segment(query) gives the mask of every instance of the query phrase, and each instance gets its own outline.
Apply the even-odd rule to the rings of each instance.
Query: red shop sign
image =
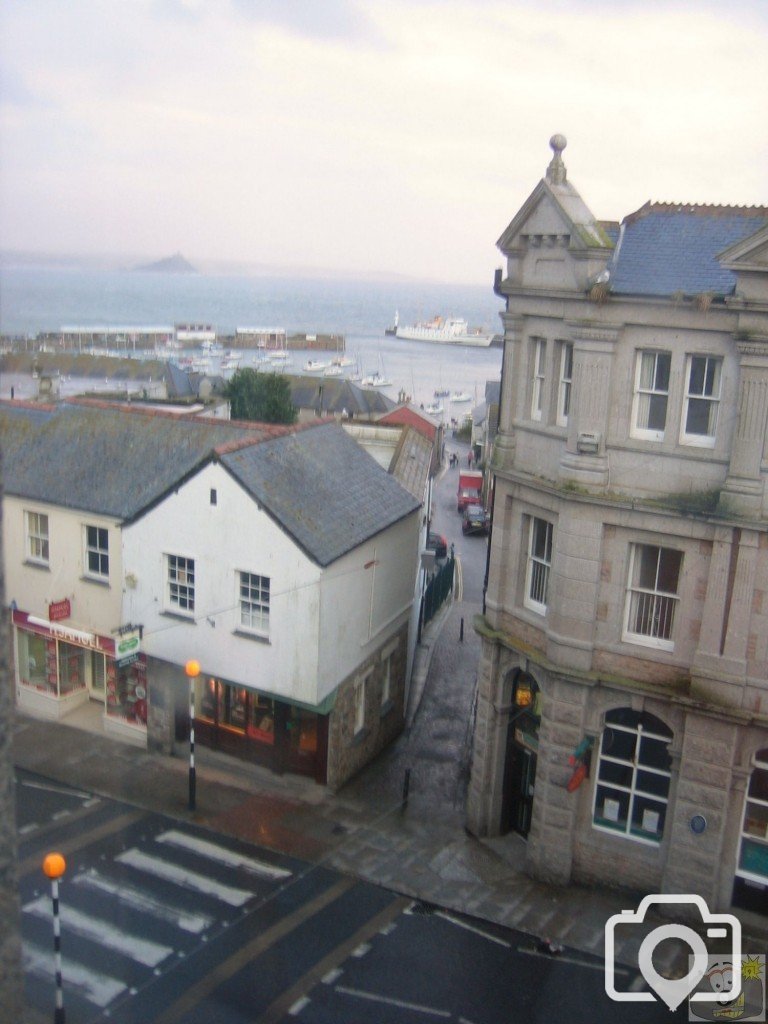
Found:
[[[69,598],[58,601],[49,604],[49,620],[53,622],[63,620],[71,617],[71,606]]]

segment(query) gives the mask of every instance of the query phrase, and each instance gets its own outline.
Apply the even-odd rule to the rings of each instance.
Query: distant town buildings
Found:
[[[768,370],[768,209],[649,203],[617,224],[598,222],[566,176],[563,136],[552,138],[552,163],[497,243],[507,261],[495,289],[506,301],[500,416],[491,465],[496,484],[486,608],[476,624],[483,639],[468,825],[477,836],[516,831],[527,839],[526,862],[533,875],[555,881],[608,882],[650,891],[700,893],[714,907],[768,914]]]

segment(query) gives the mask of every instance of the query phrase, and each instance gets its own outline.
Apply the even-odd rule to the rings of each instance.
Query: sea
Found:
[[[400,279],[370,279],[166,273],[15,264],[4,262],[0,270],[0,334],[26,340],[68,326],[148,327],[186,323],[211,323],[220,335],[233,335],[237,327],[282,327],[287,333],[336,334],[344,336],[346,353],[362,376],[378,372],[392,383],[381,391],[394,400],[403,390],[416,405],[434,405],[437,390],[471,397],[453,407],[449,396],[440,399],[445,421],[460,417],[484,399],[486,382],[501,379],[501,347],[477,348],[401,340],[384,333],[398,315],[402,325],[429,319],[436,315],[463,317],[472,325],[500,335],[502,302],[494,293],[490,279],[487,286],[446,284]],[[293,351],[291,363],[282,373],[301,373],[305,359],[324,360],[324,353]],[[1,376],[0,397],[7,398],[13,385],[16,397],[25,397],[26,383]],[[153,351],[138,354],[153,358]],[[109,379],[99,384],[109,389]],[[251,365],[245,356],[241,366]]]

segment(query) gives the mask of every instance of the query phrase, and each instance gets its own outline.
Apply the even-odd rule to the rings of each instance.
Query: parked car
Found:
[[[442,535],[434,532],[429,532],[426,544],[426,549],[434,551],[436,558],[445,558],[447,555],[448,546],[446,538]]]
[[[481,505],[473,504],[466,507],[463,513],[462,528],[463,535],[474,534],[487,535],[489,531],[490,516]]]

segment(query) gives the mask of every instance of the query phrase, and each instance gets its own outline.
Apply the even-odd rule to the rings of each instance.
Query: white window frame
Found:
[[[552,562],[553,538],[553,525],[550,521],[530,515],[528,527],[528,543],[527,547],[524,602],[524,606],[544,616],[547,610],[548,588]],[[544,551],[537,551],[540,527],[544,527]]]
[[[675,644],[673,637],[677,605],[680,599],[679,591],[683,565],[683,553],[678,549],[643,543],[632,543],[630,550],[624,617],[623,641],[666,651],[673,651]],[[639,570],[637,560],[642,557],[643,549],[658,552],[654,573],[655,579],[652,588],[632,582]],[[661,562],[665,552],[679,557],[678,571],[675,592],[663,590],[659,587]],[[638,617],[649,619],[653,624],[651,633],[639,632],[630,627],[638,621]]]
[[[371,669],[356,679],[354,685],[354,725],[353,734],[357,735],[365,729],[366,715],[366,686],[373,670]]]
[[[592,807],[592,825],[595,830],[626,838],[635,842],[658,847],[663,837],[669,801],[669,787],[671,783],[671,770],[666,770],[641,762],[643,738],[664,743],[668,746],[673,736],[647,729],[638,721],[634,727],[609,720],[610,711],[605,721],[598,751]],[[633,827],[633,813],[637,799],[653,802],[663,808],[664,820],[660,830],[652,836],[651,831]],[[605,748],[606,732],[611,730],[635,736],[633,755],[627,758],[612,756]],[[605,823],[609,820],[606,805],[606,791],[613,791],[616,795],[625,793],[628,797],[626,821],[622,822],[616,817],[614,826]],[[602,764],[614,764],[631,770],[631,779],[628,785],[601,778]],[[668,779],[665,797],[643,789],[638,777],[640,772]]]
[[[109,533],[108,528],[88,523],[83,526],[84,550],[84,563],[83,570],[85,576],[103,581],[109,580]],[[90,531],[97,531],[95,540],[92,544],[89,536]],[[90,563],[93,555],[99,568],[94,569]],[[102,538],[100,534],[104,534],[105,546],[101,545]],[[106,569],[100,568],[105,563]]]
[[[170,612],[194,619],[195,605],[195,593],[196,583],[195,560],[186,556],[167,554],[165,558],[166,566],[166,587],[167,607]]]
[[[686,445],[713,448],[715,445],[722,389],[722,380],[723,358],[718,356],[694,353],[689,355],[686,360],[685,390],[680,431],[680,443]],[[688,432],[688,421],[690,408],[692,402],[709,403],[710,432],[704,434]],[[703,385],[701,391],[691,391],[693,368],[703,360],[704,362]]]
[[[262,636],[268,636],[270,623],[270,577],[248,571],[240,570],[238,574],[238,590],[240,610],[239,628],[250,633]]]
[[[630,434],[634,437],[655,441],[664,441],[667,419],[669,411],[669,385],[671,377],[671,352],[664,350],[655,350],[646,349],[637,351],[632,416]],[[647,421],[652,401],[664,398],[664,429],[659,429],[640,424],[641,415]],[[668,362],[666,390],[659,382],[660,359],[665,356]],[[644,377],[643,368],[651,368],[650,379],[647,383],[643,383]]]
[[[50,545],[49,518],[47,514],[26,509],[24,513],[25,535],[26,559],[35,564],[46,566],[50,566]]]
[[[768,748],[755,753],[752,759],[752,769],[744,798],[737,866],[735,873],[737,877],[764,885],[768,885],[768,871],[764,874],[741,867],[745,850],[745,843],[750,843],[766,850],[765,856],[768,860],[768,800],[750,794],[756,773],[761,772],[768,778]],[[747,827],[750,821],[754,822],[751,832]],[[759,815],[755,819],[749,815]],[[762,835],[758,829],[763,828]]]
[[[546,339],[534,337],[532,349],[532,384],[531,407],[531,418],[536,421],[542,421],[544,412],[544,395],[546,379]]]
[[[567,426],[569,417],[572,394],[574,342],[563,341],[561,345],[557,415],[556,421],[558,426]]]

